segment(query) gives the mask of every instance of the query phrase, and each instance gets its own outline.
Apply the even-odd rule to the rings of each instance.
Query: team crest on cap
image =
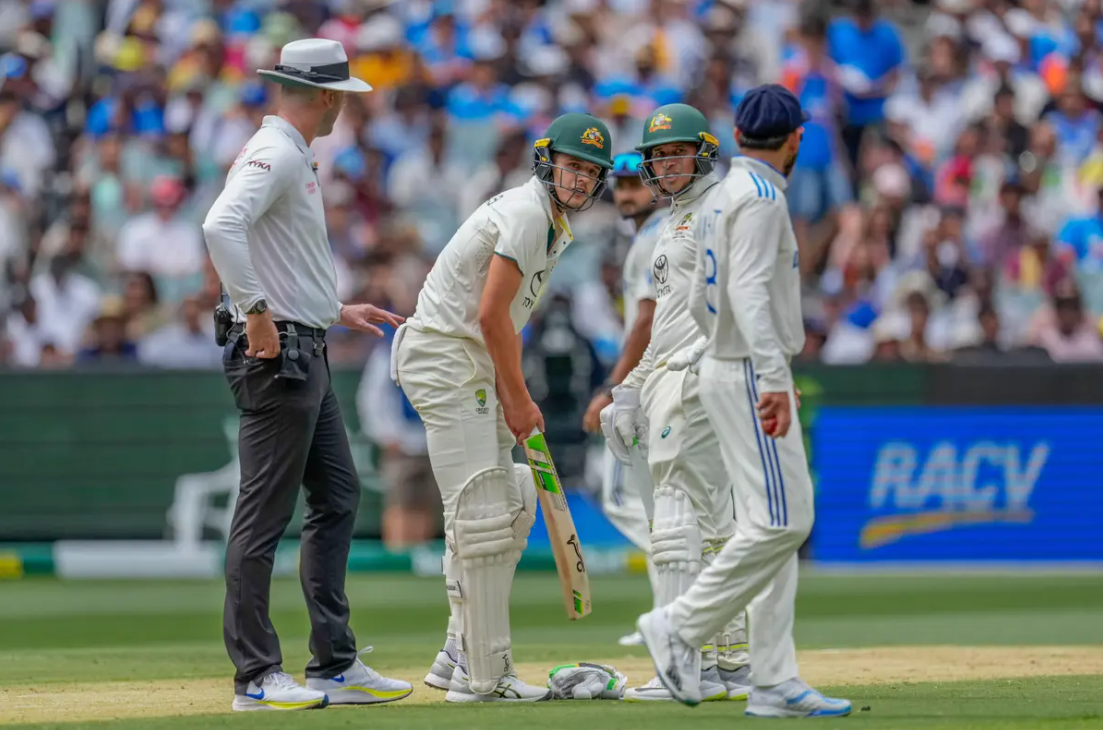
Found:
[[[592,145],[600,149],[604,149],[604,145],[605,141],[603,136],[599,129],[595,127],[589,127],[583,134],[581,138],[581,143]]]
[[[649,132],[653,133],[659,130],[667,130],[671,129],[672,122],[671,118],[664,113],[660,112],[653,117],[649,126]]]

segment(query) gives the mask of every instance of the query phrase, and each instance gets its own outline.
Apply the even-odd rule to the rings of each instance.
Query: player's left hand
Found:
[[[604,408],[613,402],[611,394],[602,392],[593,397],[584,416],[583,423],[584,430],[589,433],[598,433],[601,429],[601,413]]]
[[[758,414],[764,430],[767,435],[776,439],[782,438],[787,434],[791,424],[791,416],[789,395],[787,391],[761,394],[757,407]]]
[[[373,334],[378,337],[382,337],[384,333],[376,324],[387,324],[396,328],[405,321],[405,318],[370,304],[360,304],[342,305],[340,315],[339,324],[348,328]]]

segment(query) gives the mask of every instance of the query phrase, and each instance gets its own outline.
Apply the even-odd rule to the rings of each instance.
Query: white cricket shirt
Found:
[[[691,299],[692,315],[709,338],[705,353],[717,360],[751,359],[762,392],[780,392],[793,386],[788,360],[802,350],[805,338],[801,308],[799,255],[785,196],[787,179],[771,166],[748,157],[735,157],[727,177],[706,195],[697,226],[699,245]]]
[[[625,379],[625,383],[632,387],[641,387],[651,373],[666,362],[673,354],[695,342],[702,333],[689,310],[689,299],[697,258],[697,241],[694,227],[707,192],[718,184],[716,177],[711,174],[698,180],[684,194],[673,199],[673,204],[667,212],[652,254],[650,267],[656,301],[650,343],[641,361]]]
[[[507,190],[482,204],[455,233],[436,260],[419,295],[416,310],[407,323],[416,330],[470,339],[485,346],[478,320],[479,305],[488,275],[491,257],[497,255],[514,260],[522,274],[522,283],[510,306],[510,316],[516,332],[520,332],[529,320],[541,292],[548,281],[560,255],[573,239],[565,217],[558,214],[543,183],[534,176],[524,185]],[[563,234],[557,235],[556,223]]]
[[[652,272],[653,254],[657,240],[667,216],[667,210],[662,208],[653,212],[644,222],[635,235],[626,255],[622,270],[622,292],[624,315],[624,331],[626,335],[632,330],[638,316],[640,300],[656,300]]]
[[[327,328],[339,320],[341,307],[337,293],[337,278],[328,238],[320,184],[314,165],[314,155],[300,133],[281,117],[265,116],[262,126],[244,147],[228,173],[226,185],[208,213],[202,228],[213,263],[236,309],[235,318],[242,322],[245,312],[261,299],[265,299],[274,320],[286,320],[317,328]]]

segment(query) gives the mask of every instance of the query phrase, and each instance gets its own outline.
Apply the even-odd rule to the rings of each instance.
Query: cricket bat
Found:
[[[591,598],[588,574],[575,526],[564,495],[562,486],[542,433],[535,429],[531,436],[525,440],[524,446],[527,460],[532,471],[538,497],[550,540],[563,594],[564,604],[568,619],[577,621],[591,613]]]

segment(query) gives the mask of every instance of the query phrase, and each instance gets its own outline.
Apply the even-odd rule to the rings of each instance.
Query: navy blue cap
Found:
[[[737,107],[735,115],[735,126],[744,137],[757,140],[764,140],[787,136],[799,128],[810,118],[809,114],[801,109],[800,102],[794,94],[780,84],[768,84],[753,88],[747,93]]]
[[[639,173],[639,168],[642,163],[643,159],[640,153],[632,151],[619,154],[614,157],[613,162],[613,169],[608,175],[612,177],[638,177]]]

